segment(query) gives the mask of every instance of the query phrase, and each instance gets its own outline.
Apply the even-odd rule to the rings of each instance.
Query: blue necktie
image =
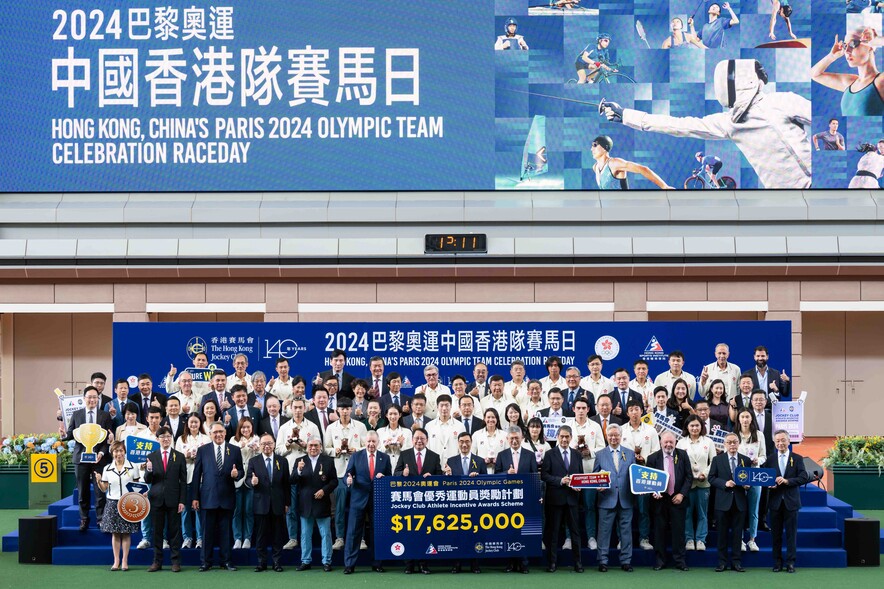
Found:
[[[564,450],[563,453],[563,458],[566,471],[567,473],[570,469],[570,461],[569,454],[570,454],[568,450]]]

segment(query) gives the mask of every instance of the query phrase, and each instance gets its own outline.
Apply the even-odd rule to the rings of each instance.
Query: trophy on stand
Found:
[[[84,463],[94,463],[98,462],[97,455],[94,451],[95,446],[101,444],[107,437],[107,431],[98,424],[93,423],[89,424],[84,424],[80,426],[73,431],[73,436],[75,440],[84,446],[84,451],[80,457],[80,461]]]

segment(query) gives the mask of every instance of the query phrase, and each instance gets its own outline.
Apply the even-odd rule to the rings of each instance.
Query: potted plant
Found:
[[[823,460],[823,466],[830,470],[833,476],[833,494],[858,510],[867,509],[884,509],[884,445],[884,436],[848,436],[837,438],[834,445]]]
[[[69,495],[75,487],[75,479],[71,465],[74,441],[62,442],[57,434],[21,434],[0,440],[0,496],[6,497],[3,508],[20,509],[28,508],[28,498],[29,462],[31,454],[57,454],[59,458],[59,467],[62,474],[62,492]]]

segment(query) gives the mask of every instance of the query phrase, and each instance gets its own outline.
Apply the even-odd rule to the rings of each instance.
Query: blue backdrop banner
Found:
[[[417,478],[385,477],[375,480],[374,501],[375,559],[437,560],[445,559],[541,556],[541,482],[538,474],[527,475],[502,475],[471,477],[433,477]]]
[[[865,83],[881,70],[882,8],[874,0],[815,0],[807,2],[668,0],[584,0],[580,3],[527,0],[416,2],[412,0],[350,0],[333,4],[304,0],[133,0],[129,2],[51,0],[38,2],[4,2],[0,8],[0,110],[6,115],[0,128],[0,192],[252,191],[573,189],[878,188],[884,163],[884,83]]]
[[[703,365],[714,362],[714,348],[721,341],[730,345],[730,361],[745,370],[754,366],[754,347],[763,344],[769,349],[770,365],[791,374],[791,322],[779,321],[697,322],[567,322],[383,323],[114,323],[113,330],[114,379],[136,377],[144,371],[152,375],[155,389],[162,390],[162,381],[173,364],[179,370],[191,366],[195,353],[206,351],[210,364],[231,373],[234,355],[243,354],[249,359],[248,373],[261,369],[269,379],[275,376],[276,358],[288,358],[292,375],[300,374],[309,381],[330,366],[330,353],[337,348],[347,351],[346,371],[355,377],[369,378],[369,358],[379,356],[385,360],[385,374],[395,371],[402,375],[406,395],[424,383],[423,368],[431,363],[439,366],[441,383],[448,384],[453,376],[461,374],[471,381],[473,367],[478,361],[488,365],[489,375],[500,374],[510,381],[509,364],[518,358],[524,361],[528,378],[546,377],[545,359],[553,354],[561,358],[565,368],[574,365],[587,375],[587,356],[598,353],[604,360],[603,374],[610,376],[620,365],[632,372],[633,362],[640,358],[649,364],[649,378],[668,370],[667,355],[677,349],[685,355],[684,370],[699,378]]]

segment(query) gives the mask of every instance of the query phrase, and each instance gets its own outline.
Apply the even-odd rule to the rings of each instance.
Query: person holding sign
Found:
[[[712,462],[716,455],[715,445],[711,439],[706,436],[705,426],[699,416],[691,416],[686,421],[686,425],[682,439],[678,441],[677,448],[685,451],[690,461],[692,473],[692,484],[689,500],[686,511],[686,550],[695,550],[705,551],[706,547],[705,543],[708,532],[708,518],[707,513],[709,501],[710,487],[708,476]],[[696,514],[696,527],[693,523]]]
[[[654,571],[659,571],[665,567],[666,529],[670,528],[672,552],[677,568],[682,571],[688,570],[685,558],[685,528],[687,499],[693,483],[693,471],[688,454],[685,450],[676,448],[675,434],[665,430],[660,437],[661,449],[650,454],[646,461],[648,467],[664,471],[668,474],[667,489],[662,493],[653,493],[651,501],[651,511],[654,523],[653,546],[655,553]]]
[[[235,507],[235,482],[245,475],[240,448],[225,442],[226,430],[221,423],[217,422],[212,425],[211,436],[213,442],[199,448],[194,469],[193,478],[194,499],[191,505],[195,511],[202,510],[204,539],[201,556],[200,573],[212,569],[214,548],[218,545],[222,568],[232,571],[238,570],[231,564],[231,529],[232,513]]]
[[[725,439],[725,451],[713,459],[709,474],[709,483],[717,489],[714,506],[716,515],[718,538],[718,565],[714,570],[721,573],[728,568],[728,545],[730,545],[732,569],[737,572],[746,572],[741,565],[741,538],[748,504],[747,497],[747,486],[739,486],[734,480],[734,470],[738,467],[749,467],[751,463],[749,457],[738,453],[739,437],[736,433],[729,433]]]
[[[629,420],[623,427],[622,446],[634,451],[636,463],[640,465],[645,464],[646,458],[660,449],[660,442],[659,437],[654,427],[642,422],[643,404],[641,397],[627,402],[625,413]],[[639,526],[640,547],[644,550],[652,550],[654,546],[649,542],[650,532],[650,519],[647,494],[635,495],[634,502],[639,514]]]
[[[797,518],[801,505],[799,487],[808,482],[808,477],[803,457],[789,450],[789,433],[784,430],[777,430],[774,434],[775,452],[768,457],[763,467],[777,469],[776,485],[769,490],[769,504],[772,540],[772,553],[774,561],[773,572],[781,572],[783,563],[782,548],[784,526],[786,537],[786,569],[788,573],[795,573],[795,563],[797,551]]]
[[[740,438],[739,452],[748,456],[751,461],[751,467],[758,467],[765,462],[767,456],[764,435],[759,431],[751,411],[743,408],[738,415],[736,432]],[[757,533],[759,520],[759,507],[761,491],[761,487],[750,486],[747,493],[748,503],[748,526],[749,542],[742,544],[743,548],[753,552],[760,551],[755,541]]]
[[[611,486],[607,489],[600,489],[598,493],[599,520],[598,557],[600,572],[608,572],[608,556],[611,539],[611,535],[615,520],[619,521],[620,548],[620,557],[621,569],[626,572],[632,572],[631,560],[632,556],[632,527],[633,499],[630,488],[629,466],[635,463],[635,455],[633,451],[621,445],[621,426],[611,422],[607,428],[608,446],[595,454],[594,472],[606,471],[610,472]]]
[[[570,447],[572,432],[570,426],[563,426],[558,429],[555,447],[546,452],[541,465],[541,479],[546,484],[544,497],[545,525],[544,532],[548,572],[555,572],[557,568],[557,558],[559,531],[564,521],[572,537],[572,555],[574,571],[580,573],[584,571],[581,561],[581,535],[577,521],[580,490],[570,487],[571,475],[583,473],[583,463],[580,453]]]
[[[94,475],[98,489],[105,493],[107,498],[107,505],[101,521],[100,528],[103,532],[112,534],[112,547],[114,555],[114,562],[110,571],[128,570],[128,557],[131,545],[131,534],[139,531],[140,527],[138,523],[125,520],[119,514],[117,504],[124,493],[128,492],[128,484],[138,481],[140,477],[138,468],[127,460],[125,445],[118,441],[111,445],[112,462],[104,467],[103,471]]]
[[[172,572],[180,572],[182,537],[180,515],[183,511],[186,497],[187,475],[187,467],[184,455],[172,448],[174,438],[171,429],[162,426],[157,433],[160,448],[147,456],[144,478],[146,483],[151,485],[148,495],[151,505],[150,517],[153,521],[153,537],[154,559],[152,565],[148,568],[148,572],[155,572],[162,569],[163,548],[163,536],[167,526],[169,543],[171,551]]]
[[[80,531],[85,532],[89,525],[89,513],[91,505],[91,484],[95,475],[101,473],[108,461],[106,457],[109,443],[114,442],[112,417],[106,412],[98,409],[99,393],[95,387],[87,386],[84,390],[85,407],[74,412],[66,428],[63,423],[58,429],[64,443],[76,439],[72,459],[75,469],[79,501]],[[96,485],[96,499],[95,503],[96,519],[102,521],[106,502],[105,493]],[[85,425],[92,430],[96,425],[100,428],[98,435],[90,435],[88,439],[75,432]],[[102,436],[100,430],[105,430]]]

